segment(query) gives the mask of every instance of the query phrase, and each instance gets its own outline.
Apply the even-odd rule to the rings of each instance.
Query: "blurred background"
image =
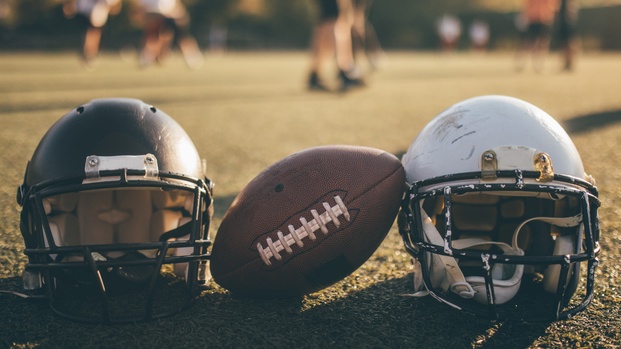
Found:
[[[210,50],[293,50],[307,48],[317,16],[315,0],[183,0],[192,18],[191,31],[201,49]],[[487,23],[490,31],[486,49],[496,50],[511,49],[517,45],[516,40],[519,34],[516,19],[524,1],[518,0],[380,0],[374,2],[368,16],[383,47],[390,50],[434,50],[440,47],[436,27],[437,20],[445,14],[455,15],[461,22],[462,34],[454,49],[460,50],[472,48],[467,29],[475,22]],[[0,0],[0,50],[61,50],[72,49],[80,45],[82,34],[74,20],[63,15],[62,0]],[[581,0],[578,26],[583,50],[621,50],[621,0]],[[118,50],[140,47],[142,28],[133,18],[134,1],[124,0],[121,12],[115,16],[111,16],[103,31],[101,50]],[[552,49],[559,46],[553,40],[551,44]]]

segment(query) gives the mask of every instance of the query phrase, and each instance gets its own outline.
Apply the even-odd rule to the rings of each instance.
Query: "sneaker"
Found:
[[[312,91],[330,91],[320,80],[316,72],[312,72],[309,78],[308,85],[308,89]]]
[[[338,78],[341,80],[341,86],[340,90],[343,92],[347,91],[352,88],[362,87],[367,86],[363,79],[359,74],[354,74],[351,72],[346,72],[340,69]]]

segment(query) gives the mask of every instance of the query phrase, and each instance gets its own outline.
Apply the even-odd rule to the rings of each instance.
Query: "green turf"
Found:
[[[74,54],[0,54],[0,169],[4,175],[0,190],[0,289],[19,290],[25,259],[18,229],[18,208],[14,198],[28,159],[47,128],[71,108],[96,97],[133,97],[143,99],[173,116],[185,128],[208,163],[208,176],[217,182],[214,232],[232,199],[259,171],[285,156],[308,147],[327,144],[353,144],[380,148],[401,155],[428,120],[457,101],[480,94],[505,94],[531,101],[568,125],[588,171],[596,178],[603,203],[601,210],[602,242],[601,265],[597,272],[597,294],[590,309],[570,320],[551,324],[488,323],[454,311],[430,299],[415,299],[401,296],[411,291],[407,257],[395,227],[375,255],[360,269],[340,283],[302,299],[266,301],[233,298],[223,289],[213,284],[189,310],[175,316],[147,323],[109,326],[81,325],[54,317],[45,303],[30,302],[0,293],[0,347],[88,348],[92,347],[123,348],[368,347],[422,348],[537,347],[546,348],[569,347],[618,348],[621,344],[621,276],[621,216],[621,156],[618,147],[621,141],[621,97],[621,54],[580,55],[575,73],[558,73],[560,57],[550,55],[546,72],[537,75],[530,69],[516,74],[511,53],[489,55],[390,53],[383,67],[369,76],[369,87],[343,95],[306,92],[304,86],[309,61],[305,52],[291,53],[233,53],[220,57],[207,56],[206,66],[196,71],[188,70],[177,56],[162,66],[139,70],[134,58],[121,59],[117,54],[105,54],[93,70],[83,70]],[[578,122],[580,117],[606,112],[604,116],[585,123]],[[328,70],[325,75],[328,79],[336,74]]]

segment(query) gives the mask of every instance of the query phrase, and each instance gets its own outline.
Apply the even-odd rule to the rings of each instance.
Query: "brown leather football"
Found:
[[[379,246],[394,223],[405,189],[405,173],[400,161],[393,155],[378,149],[356,146],[323,146],[300,151],[273,164],[256,177],[241,191],[224,216],[214,241],[210,265],[214,280],[223,287],[237,294],[261,297],[299,296],[319,290],[345,278],[363,264]]]

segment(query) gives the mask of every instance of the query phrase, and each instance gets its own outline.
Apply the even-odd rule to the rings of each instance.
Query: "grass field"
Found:
[[[516,74],[511,54],[474,55],[463,53],[453,55],[393,52],[382,67],[369,77],[369,87],[346,94],[309,93],[304,86],[309,58],[303,52],[291,53],[231,53],[221,57],[209,57],[201,70],[188,70],[177,56],[162,66],[138,69],[135,60],[124,60],[115,54],[104,55],[93,70],[82,70],[75,55],[64,53],[0,54],[0,169],[4,175],[0,188],[0,289],[20,291],[22,269],[26,262],[18,226],[18,207],[15,202],[16,187],[20,184],[27,161],[49,126],[67,111],[91,99],[102,97],[135,97],[152,104],[174,117],[187,131],[208,163],[208,176],[216,182],[213,233],[236,194],[265,167],[287,155],[309,147],[327,144],[350,144],[377,147],[400,156],[424,125],[439,112],[462,99],[484,94],[503,94],[521,98],[541,107],[566,126],[581,154],[587,170],[596,178],[603,204],[601,211],[602,246],[595,298],[589,309],[570,320],[550,324],[490,323],[452,310],[431,299],[417,299],[401,296],[412,291],[408,259],[395,226],[374,256],[351,276],[331,287],[301,299],[269,301],[237,299],[216,285],[204,292],[187,312],[147,323],[109,326],[82,325],[56,318],[45,303],[32,302],[0,293],[0,347],[89,348],[230,348],[305,347],[478,348],[551,348],[568,347],[621,348],[621,208],[621,108],[621,54],[582,55],[574,73],[558,73],[559,56],[549,57],[546,73],[536,74],[530,69]]]

